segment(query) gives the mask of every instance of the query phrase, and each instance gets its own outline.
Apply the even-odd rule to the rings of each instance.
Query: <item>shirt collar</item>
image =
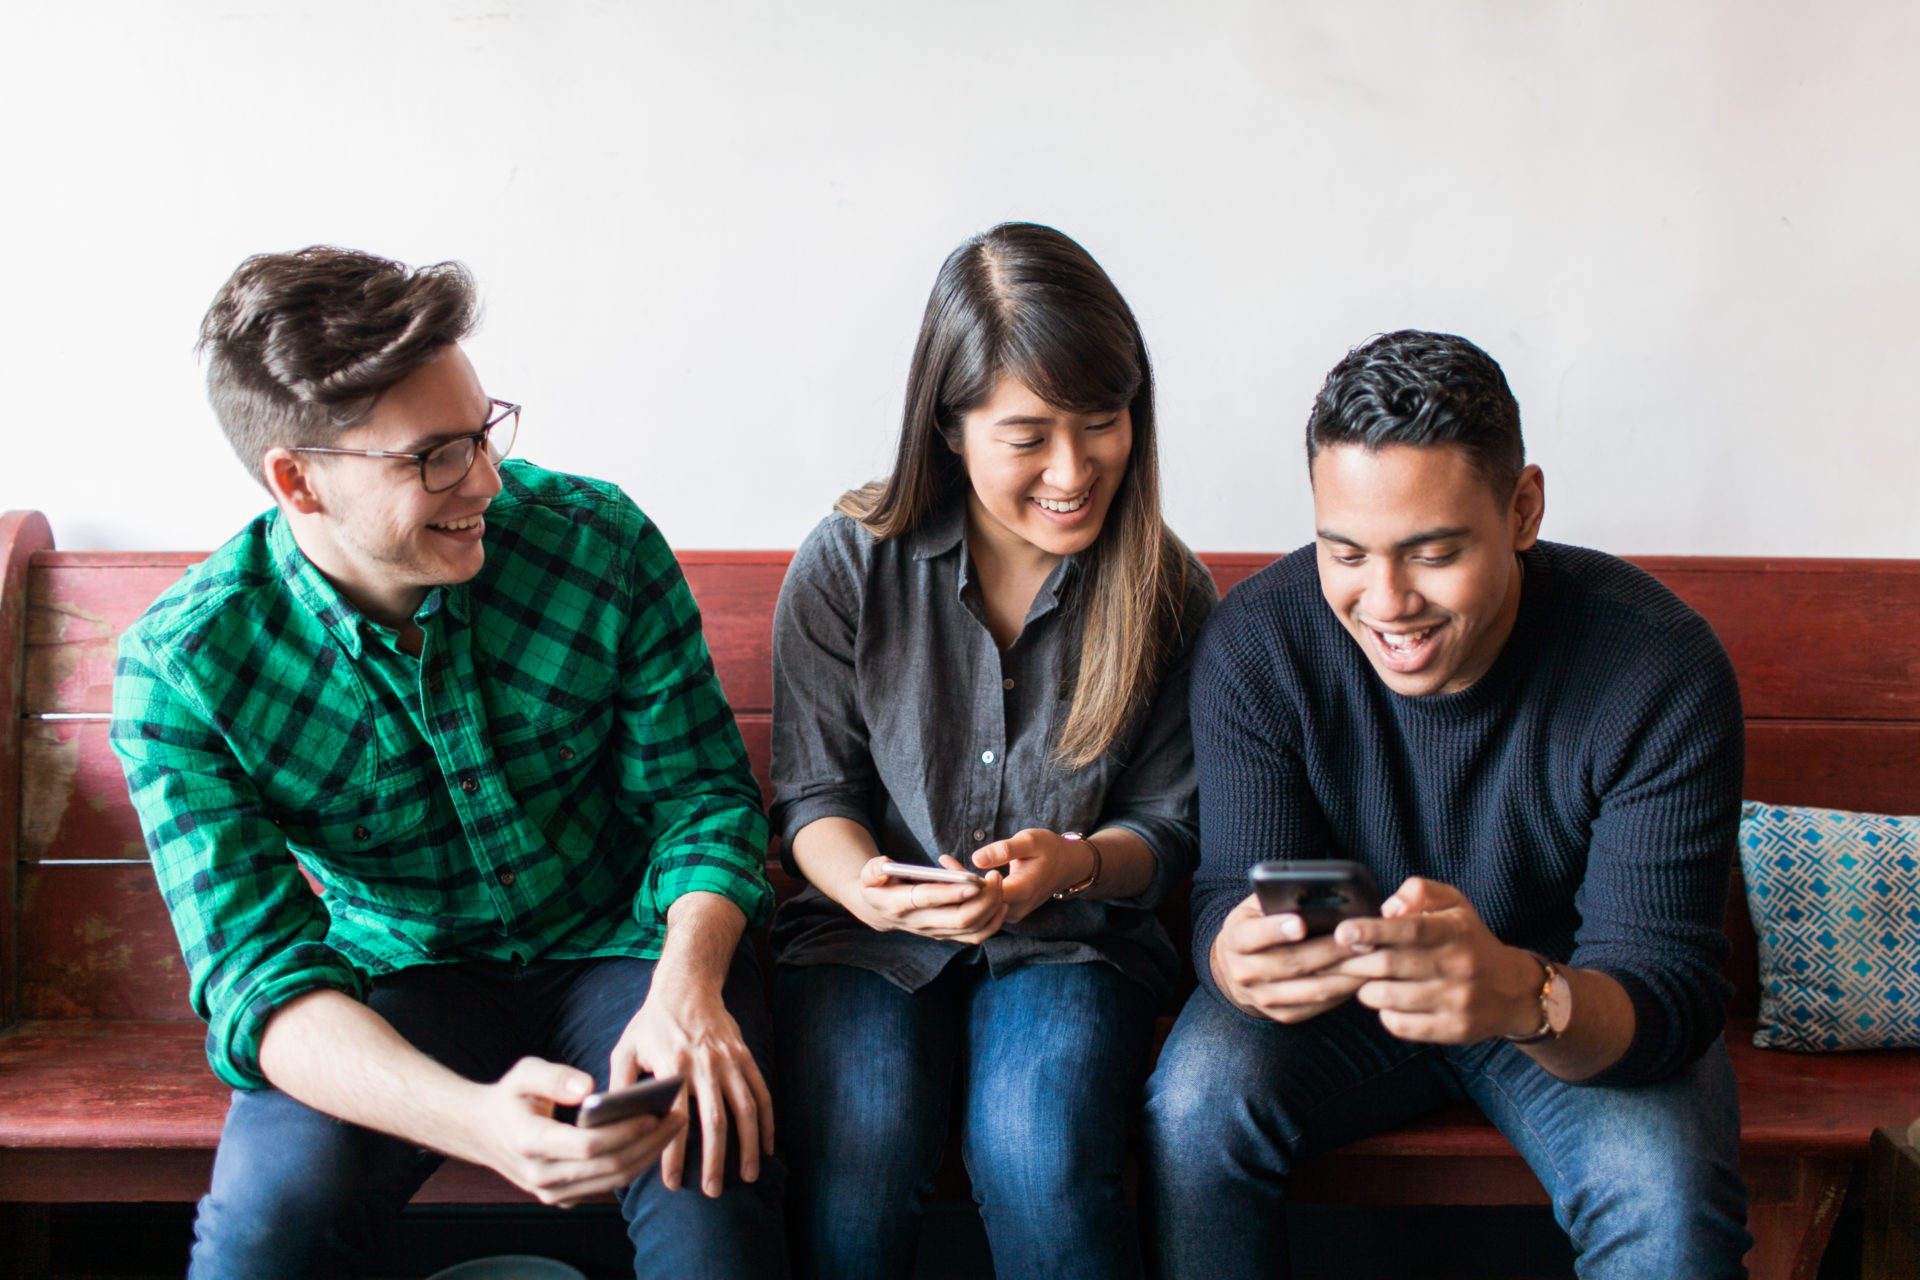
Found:
[[[354,659],[362,655],[362,614],[346,601],[299,547],[282,512],[276,510],[269,517],[267,540],[272,564],[294,598],[313,615]]]
[[[267,541],[271,563],[292,594],[356,661],[363,655],[363,628],[381,629],[344,598],[299,547],[283,514],[277,509],[269,515]],[[423,626],[443,610],[463,624],[468,619],[468,584],[463,583],[431,589],[414,616]]]
[[[947,504],[909,537],[914,560],[928,560],[947,554],[965,544],[967,503],[961,498]],[[1079,574],[1084,553],[1076,553],[1065,557],[1057,564],[1037,594],[1026,621],[1032,622],[1056,608],[1068,585]],[[962,555],[958,578],[958,590],[964,595],[971,581],[971,557]]]
[[[949,553],[961,544],[965,529],[966,502],[963,497],[947,503],[909,536],[914,560],[926,560]]]

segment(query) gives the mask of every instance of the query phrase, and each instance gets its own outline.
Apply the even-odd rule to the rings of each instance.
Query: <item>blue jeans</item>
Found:
[[[387,1242],[400,1210],[444,1158],[397,1139],[333,1119],[272,1090],[235,1091],[217,1152],[211,1189],[198,1206],[190,1274],[193,1280],[260,1277],[283,1280],[350,1275]],[[611,1050],[649,990],[654,961],[618,958],[526,964],[483,962],[407,969],[375,980],[368,1004],[413,1045],[469,1080],[492,1081],[526,1054],[572,1064],[606,1087]],[[653,1169],[618,1193],[640,1277],[763,1277],[784,1274],[780,1164],[763,1158],[759,1180],[748,1185],[737,1178],[737,1149],[730,1149],[725,1193],[712,1201],[699,1192],[697,1176],[669,1193]],[[763,1073],[772,1080],[769,1028],[763,989],[750,951],[743,947],[735,957],[723,994]],[[699,1169],[697,1125],[688,1143],[687,1169]]]
[[[1145,1074],[1155,1007],[1149,993],[1104,963],[1029,964],[995,979],[984,964],[958,958],[933,982],[911,994],[867,970],[835,965],[780,968],[776,982],[776,1012],[783,1069],[779,1130],[792,1172],[788,1202],[797,1276],[848,1280],[908,1276],[913,1265],[919,1220],[949,1133],[951,1101],[959,1096],[963,1155],[988,1234],[997,1275],[1008,1277],[1128,1277],[1141,1273],[1137,1231],[1122,1183],[1128,1128]]]
[[[1398,1041],[1382,1030],[1376,1014],[1352,1002],[1297,1026],[1250,1021],[1204,989],[1194,992],[1164,1047],[1147,1092],[1143,1207],[1153,1255],[1167,1280],[1285,1277],[1289,1272],[1284,1204],[1288,1174],[1303,1159],[1454,1102],[1471,1099],[1502,1132],[1539,1177],[1578,1255],[1577,1272],[1582,1278],[1744,1277],[1746,1192],[1738,1171],[1738,1105],[1731,1062],[1721,1041],[1685,1071],[1664,1081],[1633,1087],[1584,1087],[1557,1080],[1515,1047],[1498,1040],[1465,1046],[1424,1046]]]

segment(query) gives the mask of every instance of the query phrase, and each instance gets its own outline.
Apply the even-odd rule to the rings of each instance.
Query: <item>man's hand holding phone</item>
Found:
[[[1003,892],[1001,872],[994,870],[982,875],[967,868],[949,854],[941,856],[938,869],[947,873],[938,880],[925,878],[924,873],[933,869],[893,863],[877,856],[862,866],[857,903],[847,904],[863,922],[876,929],[906,931],[928,937],[975,944],[997,933],[1007,919],[1008,904]]]
[[[1353,954],[1338,967],[1342,976],[1366,980],[1356,993],[1360,1003],[1379,1011],[1382,1026],[1402,1040],[1444,1044],[1471,1044],[1500,1035],[1524,1035],[1540,1026],[1541,963],[1528,953],[1498,941],[1459,889],[1434,880],[1411,876],[1383,905],[1379,919],[1350,919],[1339,924],[1334,935]]]
[[[1229,912],[1210,950],[1210,965],[1217,987],[1230,1001],[1249,1014],[1288,1024],[1306,1021],[1350,999],[1368,979],[1340,972],[1336,966],[1353,955],[1353,948],[1329,935],[1308,938],[1303,918],[1297,914],[1266,915],[1257,896],[1251,894]]]
[[[1335,922],[1377,912],[1377,894],[1371,874],[1361,865],[1348,862],[1264,862],[1251,869],[1249,880],[1255,892],[1230,911],[1210,951],[1210,965],[1217,986],[1228,999],[1248,1013],[1283,1023],[1304,1022],[1353,997],[1367,979],[1342,972],[1338,966],[1353,956],[1354,948],[1334,935]]]
[[[595,1128],[582,1128],[554,1117],[555,1109],[579,1104],[593,1091],[593,1077],[576,1068],[535,1058],[524,1058],[492,1085],[484,1086],[470,1131],[477,1145],[473,1150],[455,1152],[492,1168],[545,1204],[566,1206],[627,1185],[656,1162],[669,1142],[685,1127],[684,1111],[670,1111],[664,1116],[640,1115]]]

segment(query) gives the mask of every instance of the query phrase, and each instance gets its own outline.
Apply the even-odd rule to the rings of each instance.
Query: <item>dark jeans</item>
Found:
[[[387,1241],[399,1211],[444,1157],[327,1116],[271,1089],[235,1092],[216,1157],[211,1190],[199,1203],[190,1275],[195,1280],[348,1276]],[[408,1041],[455,1072],[479,1082],[497,1079],[520,1057],[531,1055],[576,1066],[606,1087],[611,1050],[649,990],[654,961],[619,958],[527,964],[488,962],[414,968],[376,979],[368,1003]],[[692,1125],[685,1167],[695,1172],[677,1192],[666,1192],[653,1169],[618,1194],[641,1277],[765,1277],[783,1274],[780,1164],[764,1158],[757,1183],[739,1181],[736,1149],[728,1154],[726,1192],[711,1201],[698,1190],[699,1136]],[[744,946],[735,958],[723,994],[764,1075],[773,1080],[765,995],[750,952]]]
[[[1030,964],[993,979],[984,964],[957,960],[932,983],[911,995],[870,971],[835,964],[779,969],[775,986],[783,1070],[779,1129],[793,1173],[788,1195],[796,1275],[844,1280],[907,1276],[913,1263],[919,1220],[950,1131],[950,1104],[959,1086],[963,1154],[1000,1276],[1052,1280],[1139,1275],[1137,1229],[1121,1183],[1127,1133],[1144,1078],[1155,1009],[1148,992],[1103,963]]]
[[[1306,1156],[1407,1121],[1443,1105],[1469,1099],[1503,1132],[1541,1180],[1578,1255],[1577,1273],[1584,1278],[1735,1277],[1744,1275],[1746,1192],[1738,1171],[1738,1105],[1730,1060],[1721,1041],[1687,1070],[1664,1081],[1633,1087],[1587,1087],[1561,1082],[1503,1040],[1456,1047],[1414,1045],[1389,1037],[1372,1011],[1351,1003],[1294,1027],[1247,1019],[1203,989],[1193,994],[1160,1055],[1146,1106],[1143,1209],[1162,1276],[1171,1278],[1285,1277],[1289,1272],[1284,1204],[1288,1174]]]

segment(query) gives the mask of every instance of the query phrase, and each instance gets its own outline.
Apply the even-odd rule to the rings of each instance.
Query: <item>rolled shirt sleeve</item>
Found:
[[[648,870],[634,908],[637,921],[662,916],[676,899],[692,891],[712,892],[733,901],[754,928],[771,916],[774,895],[763,871],[768,828],[737,724],[722,692],[702,631],[698,609],[679,565],[656,528],[643,520],[628,573],[635,595],[621,660],[615,746],[619,758],[619,801],[653,836]]]
[[[269,1087],[258,1063],[266,1023],[280,1006],[308,991],[330,987],[364,1000],[367,978],[326,942],[330,914],[303,879],[280,831],[267,817],[262,802],[198,701],[169,682],[137,636],[124,636],[116,671],[111,742],[122,762],[163,899],[167,904],[189,974],[191,1007],[208,1023],[208,1059],[221,1080],[241,1090]]]

